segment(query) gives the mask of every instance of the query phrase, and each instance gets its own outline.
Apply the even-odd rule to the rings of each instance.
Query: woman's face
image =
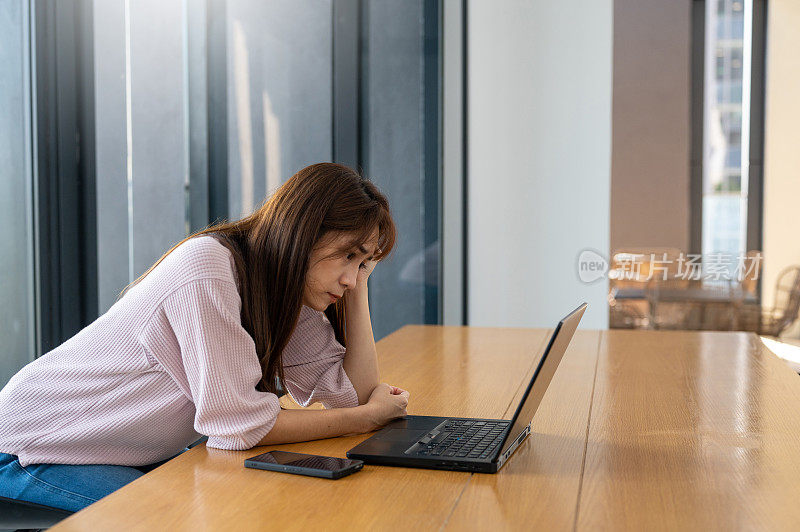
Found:
[[[327,233],[314,248],[311,254],[303,296],[303,304],[318,311],[323,311],[330,305],[335,302],[344,295],[345,291],[355,288],[359,278],[359,272],[374,255],[377,245],[378,233],[376,229],[366,243],[351,248],[347,246],[352,242],[353,235],[346,233]]]

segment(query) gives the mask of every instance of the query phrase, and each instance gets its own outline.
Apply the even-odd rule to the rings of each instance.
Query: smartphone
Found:
[[[282,451],[272,451],[246,459],[244,463],[245,467],[331,479],[337,479],[356,472],[362,469],[364,462],[360,460],[322,456]]]

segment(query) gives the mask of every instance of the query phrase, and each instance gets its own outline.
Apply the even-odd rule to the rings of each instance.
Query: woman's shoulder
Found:
[[[163,265],[165,270],[171,270],[173,274],[178,274],[175,278],[183,278],[184,281],[206,279],[216,279],[235,282],[236,278],[235,271],[235,264],[232,254],[229,249],[213,236],[207,235],[201,235],[188,239],[171,252],[158,267]]]

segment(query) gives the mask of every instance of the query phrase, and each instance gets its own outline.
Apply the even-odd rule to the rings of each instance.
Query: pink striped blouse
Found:
[[[241,325],[241,301],[237,288],[233,259],[229,251],[212,236],[194,237],[176,249],[144,279],[99,318],[63,344],[21,369],[0,392],[0,452],[17,455],[22,465],[38,463],[144,465],[169,458],[203,435],[208,435],[208,447],[241,451],[255,445],[273,427],[280,408],[277,396],[254,389],[262,375],[253,340]],[[359,399],[342,366],[345,348],[336,341],[332,327],[323,313],[303,306],[294,332],[283,354],[286,390],[302,406],[319,401],[329,408],[357,406]]]

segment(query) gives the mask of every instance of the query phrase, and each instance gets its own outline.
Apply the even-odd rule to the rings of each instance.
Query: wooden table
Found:
[[[533,421],[533,433],[499,473],[495,475],[372,466],[336,482],[243,468],[243,460],[273,447],[231,453],[198,446],[59,524],[53,531],[86,530],[417,530],[686,530],[800,530],[800,379],[751,334],[726,332],[582,331],[577,333]],[[378,343],[381,371],[386,381],[411,389],[410,413],[509,418],[548,336],[546,330],[407,326]],[[361,435],[274,447],[339,457],[367,436]]]
[[[670,302],[690,302],[710,304],[731,304],[738,301],[749,304],[758,304],[758,299],[755,294],[748,292],[741,293],[734,290],[727,291],[723,290],[696,288],[679,289],[675,288],[654,290],[645,288],[616,288],[611,291],[611,297],[617,300],[625,301],[630,300],[646,300],[655,296],[659,301]]]
[[[710,285],[703,285],[681,288],[661,288],[656,282],[652,287],[646,288],[625,287],[611,289],[610,296],[611,300],[632,302],[639,301],[647,304],[649,324],[654,328],[660,328],[658,318],[658,306],[663,303],[675,303],[694,306],[699,308],[701,318],[697,323],[693,323],[691,328],[703,328],[731,330],[738,330],[740,326],[740,311],[743,305],[757,305],[759,301],[755,294],[741,291],[737,288],[721,288]],[[706,313],[709,307],[724,310],[728,315],[726,326],[720,327],[716,324],[709,327],[701,327],[706,321]],[[684,325],[672,325],[672,329],[689,328]]]

